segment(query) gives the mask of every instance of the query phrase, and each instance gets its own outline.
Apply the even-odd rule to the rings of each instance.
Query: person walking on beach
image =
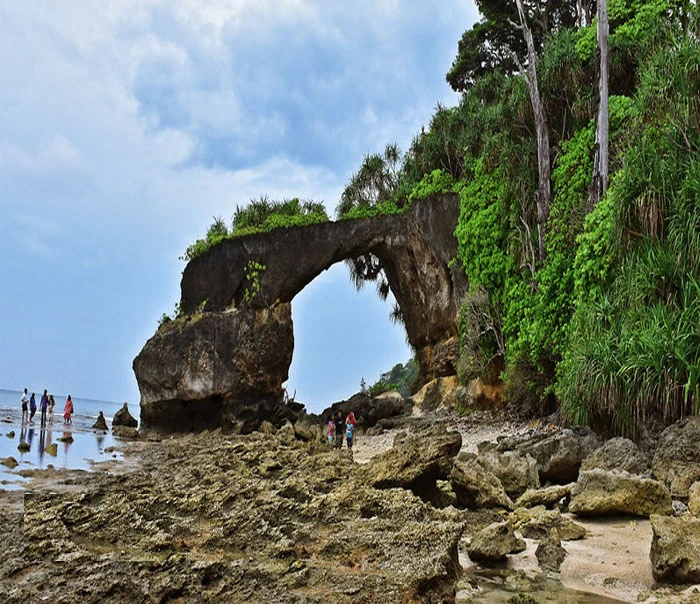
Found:
[[[73,404],[71,397],[71,395],[68,395],[65,405],[63,417],[64,417],[64,424],[72,424]]]
[[[354,436],[356,425],[356,419],[353,411],[351,410],[346,419],[346,437],[348,448],[352,450]]]
[[[334,420],[332,417],[329,419],[328,426],[328,442],[331,446],[333,444],[335,436],[335,425]]]
[[[49,409],[48,420],[50,424],[52,424],[54,419],[54,412],[55,402],[54,395],[52,394],[50,395],[49,396]]]
[[[37,408],[34,391],[31,395],[30,400],[30,410],[29,423],[34,423],[33,418],[36,412]]]
[[[27,388],[25,388],[23,393],[21,397],[22,417],[21,423],[24,424],[28,421],[28,417],[29,413],[28,408],[29,401]]]
[[[49,400],[47,390],[45,389],[40,401],[41,417],[41,425],[43,428],[46,424],[47,416],[47,412],[49,404]]]
[[[338,449],[342,448],[342,445],[345,432],[345,418],[341,410],[338,410],[336,416],[334,417],[335,431],[335,448]]]

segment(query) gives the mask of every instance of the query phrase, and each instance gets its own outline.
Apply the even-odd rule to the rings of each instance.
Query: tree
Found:
[[[535,123],[537,143],[538,165],[538,190],[536,198],[538,234],[538,253],[540,262],[544,260],[545,250],[544,240],[545,228],[551,205],[551,185],[550,181],[551,169],[549,138],[544,104],[540,95],[537,80],[536,62],[537,56],[533,36],[525,15],[522,0],[516,0],[519,20],[519,26],[526,44],[527,52],[527,67],[523,65],[515,52],[511,52],[513,59],[517,66],[527,85],[532,105]]]
[[[608,181],[609,159],[609,130],[608,99],[609,95],[608,84],[608,68],[609,30],[607,6],[607,0],[598,0],[598,25],[597,32],[599,53],[600,57],[598,90],[599,94],[599,103],[596,124],[595,159],[590,198],[591,205],[595,206],[606,192]]]

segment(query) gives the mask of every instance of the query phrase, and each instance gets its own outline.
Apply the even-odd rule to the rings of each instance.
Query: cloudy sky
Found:
[[[140,394],[130,365],[165,313],[173,313],[184,263],[179,258],[189,243],[202,236],[216,215],[229,221],[236,206],[265,194],[274,199],[298,197],[323,201],[332,213],[343,188],[366,154],[380,151],[392,141],[405,150],[439,102],[452,106],[457,100],[444,81],[462,32],[477,19],[472,0],[356,0],[352,2],[315,0],[4,0],[0,2],[0,325],[0,388],[42,391],[137,404]],[[317,279],[293,301],[296,343],[288,387],[312,411],[357,392],[362,377],[373,383],[381,372],[411,357],[402,328],[391,326],[388,306],[378,301],[372,287],[356,294],[343,266],[336,266]]]

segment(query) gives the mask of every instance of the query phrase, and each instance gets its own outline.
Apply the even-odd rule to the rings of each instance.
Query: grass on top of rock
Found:
[[[251,200],[246,207],[236,206],[230,229],[221,217],[214,217],[214,221],[208,229],[205,238],[199,239],[192,244],[188,246],[181,259],[185,261],[190,261],[223,240],[256,233],[268,232],[277,229],[327,222],[329,218],[322,202],[294,198],[281,201],[271,200],[266,196]]]

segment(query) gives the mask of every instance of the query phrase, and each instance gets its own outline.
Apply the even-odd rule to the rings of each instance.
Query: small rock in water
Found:
[[[63,442],[70,443],[74,442],[74,437],[70,434],[68,434],[57,438],[58,441]]]
[[[100,411],[97,419],[91,428],[97,430],[102,430],[107,431],[108,427],[104,415],[102,411]]]
[[[55,456],[57,455],[57,445],[56,443],[52,443],[45,447],[45,452],[50,455]]]
[[[18,446],[17,449],[23,452],[26,452],[30,450],[30,446],[27,442],[23,441],[21,441]]]
[[[9,438],[14,438],[15,434],[15,432],[13,431],[11,431],[6,434],[6,436]]]
[[[14,457],[10,456],[11,457],[4,458],[0,458],[0,464],[4,465],[9,468],[13,468],[20,464],[18,462]]]

